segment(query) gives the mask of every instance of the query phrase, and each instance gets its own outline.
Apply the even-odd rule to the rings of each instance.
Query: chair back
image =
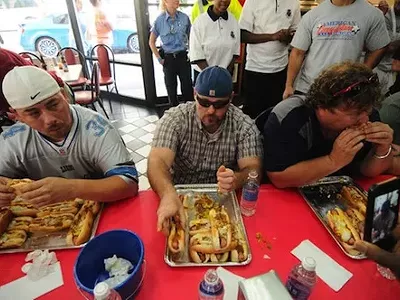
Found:
[[[82,52],[81,52],[77,49],[73,47],[64,47],[57,53],[57,57],[58,57],[62,54],[63,54],[68,65],[72,65],[81,64],[81,62],[82,60],[86,66],[86,59]]]
[[[111,77],[115,80],[115,55],[112,49],[108,46],[104,44],[98,44],[92,48],[91,53],[91,58],[93,58],[94,53],[97,53],[97,57],[99,64],[101,77],[104,78],[111,78]],[[110,54],[111,56],[112,61],[110,61]]]
[[[269,107],[258,115],[255,119],[255,123],[257,127],[261,133],[264,131],[264,127],[267,120],[274,107]]]
[[[38,67],[42,68],[42,64],[44,63],[40,57],[34,53],[33,52],[29,52],[25,51],[26,52],[20,52],[19,55],[20,56],[31,63],[32,64]]]
[[[93,101],[98,98],[99,98],[100,92],[100,71],[98,62],[94,62],[93,64],[91,78],[91,83],[92,101]]]

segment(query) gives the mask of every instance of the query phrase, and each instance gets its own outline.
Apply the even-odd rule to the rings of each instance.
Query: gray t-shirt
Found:
[[[325,69],[333,64],[349,60],[352,61],[359,61],[362,52],[365,46],[369,51],[374,51],[384,47],[390,42],[382,12],[380,11],[364,0],[356,0],[353,4],[341,7],[333,5],[329,0],[326,0],[317,7],[305,14],[300,22],[292,43],[292,46],[304,51],[308,51],[300,71],[296,79],[295,89],[303,92],[307,92],[310,86],[321,71]]]
[[[385,19],[386,27],[388,31],[391,42],[398,40],[400,40],[400,16],[396,16],[393,10],[393,8],[391,8],[385,15]],[[392,59],[393,53],[388,53],[383,57],[380,63],[377,67],[381,70],[385,72],[391,72],[392,70]],[[394,29],[393,31],[394,26],[396,27],[394,33]]]
[[[68,135],[61,145],[53,143],[36,131],[24,124],[18,122],[0,135],[0,175],[11,178],[30,178],[35,180],[47,177],[60,177],[72,179],[79,179],[90,178],[94,179],[108,177],[116,175],[121,177],[128,183],[137,181],[137,172],[134,164],[119,134],[109,121],[103,118],[100,114],[79,106],[71,106],[70,108],[73,119],[73,125]]]
[[[382,121],[390,126],[394,130],[393,143],[400,145],[400,92],[397,92],[384,100],[380,109],[379,113]]]

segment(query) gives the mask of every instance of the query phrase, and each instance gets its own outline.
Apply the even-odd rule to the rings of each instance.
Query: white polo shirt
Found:
[[[255,34],[272,34],[282,29],[291,29],[295,30],[301,18],[300,9],[300,1],[296,0],[282,0],[270,1],[246,0],[242,12],[239,22],[240,28]],[[283,70],[288,64],[288,45],[277,41],[264,42],[266,43],[250,44],[247,45],[247,60],[245,69],[251,71],[263,73],[275,73]]]
[[[207,12],[200,15],[193,24],[190,36],[190,44],[189,51],[190,61],[194,63],[201,60],[206,60],[209,66],[218,66],[227,68],[232,60],[233,56],[240,56],[240,29],[237,21],[233,15],[228,11],[224,16],[226,18],[220,17],[216,19],[212,12],[212,6],[210,6]],[[200,68],[196,65],[193,68],[200,72]]]

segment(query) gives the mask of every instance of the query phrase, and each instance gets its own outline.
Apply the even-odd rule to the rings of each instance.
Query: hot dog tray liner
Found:
[[[18,248],[0,250],[0,254],[11,253],[30,252],[37,249],[44,250],[46,249],[51,250],[74,249],[78,249],[84,247],[86,243],[76,246],[71,246],[66,244],[66,238],[68,230],[56,232],[50,233],[36,233],[30,236],[28,232],[28,237],[26,241],[22,247]],[[94,238],[96,233],[99,222],[103,209],[103,204],[101,204],[101,208],[94,221],[92,228],[92,232],[89,241]]]
[[[189,240],[189,221],[193,219],[194,215],[194,210],[189,209],[187,215],[185,234],[185,249],[184,253],[179,261],[174,261],[171,259],[168,247],[168,238],[166,241],[164,259],[167,264],[172,267],[193,267],[216,266],[244,266],[249,264],[252,260],[252,256],[249,242],[241,214],[237,198],[235,192],[231,192],[227,194],[221,194],[217,192],[218,186],[215,184],[195,184],[191,185],[176,185],[175,188],[179,196],[180,195],[189,195],[190,203],[193,204],[196,194],[205,194],[225,207],[233,224],[237,224],[239,228],[242,232],[248,247],[248,256],[246,260],[242,262],[219,262],[195,263],[190,261],[188,248]]]
[[[340,248],[348,257],[358,260],[367,258],[363,255],[353,255],[347,252],[341,244],[327,223],[326,215],[329,210],[338,207],[345,211],[347,206],[344,202],[339,200],[336,195],[340,194],[342,186],[354,186],[367,196],[366,191],[356,183],[355,183],[353,179],[347,176],[331,176],[329,177],[325,177],[314,183],[300,187],[299,191],[304,199]]]

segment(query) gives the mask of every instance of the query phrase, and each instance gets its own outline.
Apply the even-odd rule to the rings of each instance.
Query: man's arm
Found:
[[[253,170],[257,171],[259,175],[258,179],[261,180],[262,168],[262,161],[260,157],[248,157],[240,159],[239,158],[238,163],[239,171],[235,172],[235,176],[234,189],[238,189],[242,187],[246,181],[248,177],[249,172]]]
[[[373,69],[378,65],[386,51],[388,47],[386,47],[388,46],[384,47],[368,53],[364,63],[370,68]]]
[[[155,55],[158,61],[162,64],[162,59],[158,50],[156,46],[156,41],[157,37],[155,33],[153,32],[150,33],[149,41],[149,45],[151,49],[153,54]]]
[[[381,155],[385,155],[387,152],[389,148],[387,148],[385,153],[381,152],[380,154],[376,152],[375,148],[369,152],[367,156],[364,160],[361,166],[360,170],[362,174],[363,175],[369,177],[375,177],[383,173],[392,167],[393,161],[393,153],[391,153],[388,157],[381,159],[375,157],[374,154]]]
[[[328,155],[325,156],[306,161],[300,162],[294,165],[289,167],[281,172],[267,172],[268,177],[275,186],[279,188],[297,187],[314,182],[339,170],[341,168],[334,164]]]
[[[301,50],[297,48],[293,48],[291,51],[290,55],[289,60],[285,90],[283,97],[283,99],[285,99],[292,95],[293,95],[294,91],[293,85],[295,80],[297,76],[300,71],[302,64],[303,63],[306,51]]]
[[[390,175],[391,174],[399,176],[400,174],[400,156],[394,156],[392,162],[392,164],[387,171]]]
[[[243,43],[254,44],[262,43],[279,40],[279,32],[277,32],[273,34],[256,34],[243,29],[241,29],[241,40]]]
[[[167,235],[169,231],[169,219],[178,213],[180,214],[180,219],[183,226],[185,222],[185,216],[182,204],[179,199],[178,195],[175,190],[170,171],[176,154],[169,148],[154,148],[153,146],[148,158],[148,170],[147,172],[150,184],[153,189],[160,197],[160,203],[157,212],[158,217],[157,226],[157,230],[162,231]]]
[[[201,69],[199,70],[203,70],[208,67],[208,64],[206,60],[204,59],[205,60],[200,60],[195,62],[195,64]]]

